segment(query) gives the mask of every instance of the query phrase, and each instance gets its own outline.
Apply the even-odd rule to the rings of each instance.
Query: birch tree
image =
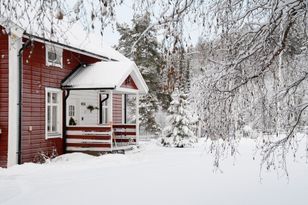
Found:
[[[124,4],[130,4],[135,13],[148,12],[153,20],[149,26],[141,33],[132,44],[130,49],[132,52],[139,41],[154,27],[162,38],[164,53],[178,52],[177,48],[189,47],[190,30],[192,26],[197,26],[206,42],[204,54],[205,58],[204,75],[195,82],[200,88],[201,97],[200,102],[197,106],[204,119],[204,125],[210,137],[215,138],[231,139],[246,126],[253,128],[264,134],[277,134],[277,138],[271,137],[260,146],[263,151],[264,161],[270,162],[275,157],[275,153],[284,158],[289,146],[294,142],[294,134],[307,124],[306,120],[308,103],[306,90],[307,78],[307,44],[308,40],[307,29],[308,20],[307,15],[307,0],[211,0],[207,1],[197,0],[141,0],[128,1],[122,0],[102,0],[86,1],[80,0],[75,2],[55,0],[17,1],[1,0],[0,13],[3,19],[11,19],[22,24],[27,21],[31,31],[35,31],[37,24],[42,26],[38,31],[50,36],[60,33],[61,24],[69,25],[77,21],[82,22],[85,28],[89,30],[98,26],[102,34],[107,25],[116,25],[116,8]]]

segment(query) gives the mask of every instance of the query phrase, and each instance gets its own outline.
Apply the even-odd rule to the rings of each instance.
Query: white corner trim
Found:
[[[17,164],[18,160],[18,154],[17,156],[18,148],[18,130],[19,126],[18,113],[19,89],[19,85],[18,83],[19,75],[18,54],[19,50],[22,46],[22,39],[14,35],[8,35],[9,42],[8,49],[8,63],[9,79],[8,83],[9,89],[9,95],[8,99],[9,103],[8,114],[8,151],[7,166],[9,167]]]
[[[15,26],[11,26],[10,29],[11,34],[15,35],[18,39],[22,38],[23,34],[24,34],[24,30],[20,27],[16,25]]]

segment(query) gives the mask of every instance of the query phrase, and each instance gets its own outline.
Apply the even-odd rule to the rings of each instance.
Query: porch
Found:
[[[73,73],[63,82],[62,87],[64,91],[63,107],[64,111],[63,133],[65,141],[65,150],[68,152],[104,152],[123,151],[131,149],[138,144],[139,138],[139,95],[147,92],[147,87],[138,69],[135,64],[131,64],[116,62],[101,62],[86,66],[82,66]],[[130,101],[130,106],[127,105]]]
[[[68,126],[66,129],[66,150],[69,152],[79,151],[84,152],[102,152],[123,151],[131,149],[137,144],[137,137],[136,124],[116,124],[112,125],[90,126]]]

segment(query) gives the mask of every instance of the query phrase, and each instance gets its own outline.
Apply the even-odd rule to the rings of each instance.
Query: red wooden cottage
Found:
[[[147,86],[134,62],[130,61],[112,49],[95,50],[56,42],[26,33],[21,29],[5,21],[0,21],[1,32],[0,37],[0,167],[6,167],[27,162],[36,161],[42,155],[61,154],[74,151],[101,152],[129,149],[138,142],[139,133],[138,110],[139,95],[149,92]],[[127,96],[134,96],[136,106],[135,113],[127,113]],[[133,116],[135,120],[127,120]]]

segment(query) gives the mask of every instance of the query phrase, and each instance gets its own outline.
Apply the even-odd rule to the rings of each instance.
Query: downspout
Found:
[[[29,38],[22,46],[18,52],[18,68],[19,72],[18,81],[19,92],[18,107],[18,148],[17,152],[18,158],[18,164],[21,164],[22,162],[21,157],[21,153],[22,135],[22,78],[23,80],[22,73],[23,55],[23,51],[30,45],[31,41]]]

